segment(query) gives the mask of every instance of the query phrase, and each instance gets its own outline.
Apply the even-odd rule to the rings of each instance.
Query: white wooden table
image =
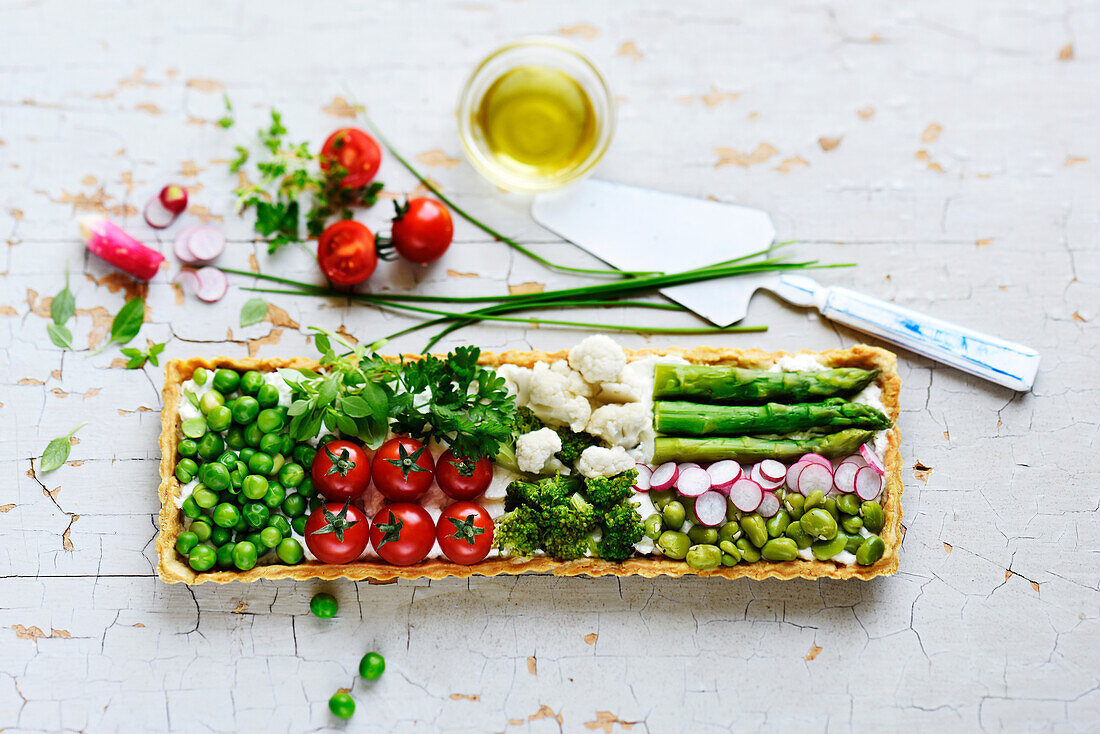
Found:
[[[1095,731],[1100,715],[1100,524],[1097,520],[1099,373],[1100,7],[1096,2],[726,3],[485,2],[3,2],[0,6],[0,359],[0,731],[300,731],[343,727],[325,705],[336,688],[351,687],[360,707],[346,728],[359,731],[651,731],[789,730]],[[311,277],[315,266],[294,247],[270,259],[235,215],[225,160],[276,105],[295,138],[314,142],[343,124],[347,88],[367,104],[380,126],[454,197],[495,225],[563,261],[592,262],[531,223],[523,198],[503,196],[462,163],[452,108],[465,73],[492,47],[527,33],[562,34],[578,44],[606,72],[618,96],[619,129],[599,173],[605,178],[767,208],[802,256],[860,264],[824,278],[1033,345],[1045,355],[1034,393],[1017,395],[909,355],[901,356],[905,537],[899,575],[870,583],[504,578],[387,585],[290,583],[167,586],[156,578],[154,550],[161,373],[121,369],[117,348],[90,354],[134,284],[82,250],[74,217],[103,212],[169,254],[171,233],[148,230],[137,212],[168,181],[190,186],[191,212],[222,225],[232,241],[222,263]],[[306,326],[323,325],[372,339],[410,321],[339,303],[273,296],[275,321],[239,328],[242,278],[216,306],[178,297],[163,272],[148,289],[144,338],[168,342],[166,356],[310,354]],[[452,252],[430,270],[386,264],[373,278],[381,287],[452,293],[502,292],[507,285],[570,283],[459,222]],[[794,349],[850,346],[860,336],[760,295],[746,321],[771,325],[770,332],[710,340],[723,345]],[[444,346],[473,342],[487,348],[560,348],[580,338],[578,332],[486,326],[457,333]],[[48,301],[63,285],[67,262],[77,303],[76,351],[62,352],[47,340]],[[34,472],[45,443],[85,420],[67,465],[42,477]],[[308,598],[324,588],[341,600],[340,619],[322,622],[308,614]],[[356,663],[369,648],[387,656],[387,673],[373,685],[356,678]],[[394,195],[413,189],[413,179],[388,158],[380,175]],[[238,109],[235,129],[219,129],[223,90]],[[698,343],[702,338],[636,338],[624,343]],[[361,217],[373,227],[389,218],[385,203]],[[390,347],[418,351],[425,338],[414,333]],[[623,323],[638,314],[602,313]]]

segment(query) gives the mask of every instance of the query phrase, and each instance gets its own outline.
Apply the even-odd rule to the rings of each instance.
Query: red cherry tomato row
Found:
[[[453,239],[453,221],[444,204],[432,199],[417,196],[398,206],[387,243],[392,245],[399,255],[412,262],[424,264],[437,260],[447,251]],[[318,262],[325,275],[337,286],[349,287],[367,280],[377,267],[378,249],[374,234],[363,224],[350,218],[333,223],[323,231],[318,241]],[[333,132],[325,142],[320,155],[320,166],[326,173],[336,166],[346,172],[339,185],[346,188],[360,188],[368,185],[378,173],[382,153],[376,141],[364,131],[354,128],[344,128]]]

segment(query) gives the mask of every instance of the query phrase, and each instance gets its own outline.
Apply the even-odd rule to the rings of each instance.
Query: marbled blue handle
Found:
[[[1037,373],[1040,355],[1033,349],[969,329],[840,287],[832,287],[824,289],[824,296],[817,304],[824,316],[863,332],[871,334],[995,383],[1020,391],[1030,390]]]

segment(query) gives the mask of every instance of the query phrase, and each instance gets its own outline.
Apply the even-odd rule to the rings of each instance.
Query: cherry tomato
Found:
[[[431,550],[435,541],[435,526],[430,514],[420,505],[407,502],[399,502],[384,506],[374,517],[370,530],[370,538],[371,544],[382,559],[394,565],[406,566],[421,562]]]
[[[342,128],[332,133],[326,140],[321,151],[320,164],[323,171],[328,173],[333,164],[345,170],[346,174],[340,181],[341,188],[359,188],[367,185],[374,179],[379,169],[381,158],[381,151],[376,141],[364,131],[356,128]]]
[[[336,440],[319,447],[311,466],[311,477],[315,487],[323,497],[331,501],[341,502],[359,497],[371,482],[371,465],[364,449],[356,443],[344,440]]]
[[[372,471],[376,488],[389,500],[397,502],[412,502],[418,500],[427,490],[433,482],[435,464],[433,456],[424,444],[409,437],[395,437],[382,445],[376,452],[372,461]]]
[[[436,467],[436,480],[444,494],[456,500],[471,500],[481,495],[489,486],[493,477],[492,463],[487,458],[483,457],[474,461],[458,459],[449,449],[440,457]]]
[[[337,286],[351,286],[362,282],[369,278],[376,268],[378,259],[374,235],[366,226],[355,220],[345,218],[330,225],[321,233],[318,242],[318,263],[325,276]]]
[[[406,204],[397,208],[397,215],[393,220],[391,235],[394,247],[401,256],[410,261],[423,264],[437,260],[447,251],[453,239],[453,224],[450,214],[443,204],[433,199],[420,197],[408,200]]]
[[[304,528],[304,535],[307,547],[321,562],[333,564],[343,564],[356,560],[366,549],[369,537],[369,522],[363,511],[345,501],[344,503],[332,502],[322,504],[309,517]]]
[[[443,510],[436,528],[436,537],[444,554],[452,562],[464,565],[471,565],[484,559],[492,547],[494,534],[494,523],[487,511],[479,504],[464,501],[451,504]]]

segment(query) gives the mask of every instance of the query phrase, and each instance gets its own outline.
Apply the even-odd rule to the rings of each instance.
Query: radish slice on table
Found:
[[[866,462],[869,467],[870,467],[881,476],[885,473],[885,467],[883,461],[869,444],[863,444],[860,448],[860,454]]]
[[[776,489],[782,485],[784,481],[783,477],[777,480],[766,478],[762,473],[759,462],[750,469],[749,477],[758,484],[765,490],[772,490]]]
[[[187,248],[197,261],[206,263],[215,259],[224,252],[226,241],[224,234],[217,228],[211,225],[200,225],[191,232],[186,242]]]
[[[164,187],[159,193],[157,198],[163,207],[170,212],[176,215],[180,214],[187,208],[188,202],[188,194],[185,188],[181,186],[172,184]]]
[[[727,502],[725,497],[717,491],[707,491],[696,498],[694,505],[694,513],[701,524],[710,527],[721,525],[726,521]]]
[[[86,216],[78,219],[82,236],[88,249],[98,256],[136,278],[148,281],[154,277],[165,259],[161,253],[145,245],[127,233],[111,221],[101,216]]]
[[[855,492],[855,479],[856,475],[863,467],[851,461],[842,461],[836,468],[833,475],[834,486],[842,493],[851,493]]]
[[[809,453],[802,456],[799,460],[800,462],[811,463],[817,463],[830,469],[832,469],[832,464],[828,459],[821,455],[816,453]]]
[[[786,467],[779,461],[769,459],[760,462],[758,465],[760,467],[759,471],[762,477],[771,481],[780,481],[784,480],[786,473]]]
[[[197,281],[196,296],[206,302],[215,302],[219,300],[228,292],[228,279],[222,271],[214,267],[208,266],[200,269],[196,272]]]
[[[780,510],[780,501],[776,495],[772,492],[763,492],[762,496],[762,500],[756,511],[759,515],[765,518],[769,518],[775,515]]]
[[[743,512],[753,512],[761,505],[764,493],[760,485],[750,479],[740,479],[730,487],[729,498],[737,509]]]
[[[636,468],[638,475],[634,487],[635,491],[642,492],[649,492],[651,485],[651,471],[647,465],[641,464],[636,464]]]
[[[785,478],[785,483],[788,489],[795,491],[797,491],[797,480],[798,476],[805,467],[811,464],[802,460],[799,460],[788,468]]]
[[[192,293],[196,292],[199,284],[195,269],[183,269],[173,278],[172,282],[180,285]]]
[[[870,501],[875,499],[881,494],[883,483],[883,477],[870,466],[861,468],[857,473],[855,477],[855,492],[860,499],[864,501]]]
[[[833,488],[833,477],[832,472],[819,464],[814,463],[808,465],[800,472],[796,481],[797,489],[803,496],[808,496],[813,492],[819,490],[824,494]]]
[[[681,495],[689,497],[697,497],[711,489],[711,479],[707,471],[698,466],[693,466],[680,471],[676,484],[677,490]]]
[[[664,462],[652,472],[650,480],[650,488],[654,491],[664,491],[673,487],[678,477],[678,470],[676,462]]]
[[[730,487],[734,482],[741,478],[743,471],[740,465],[736,461],[730,460],[723,460],[711,464],[706,470],[711,479],[711,489],[727,494]]]
[[[148,225],[156,229],[164,229],[170,225],[175,221],[177,214],[164,207],[159,197],[154,196],[148,200],[143,210],[143,218]]]
[[[180,230],[175,238],[173,242],[173,247],[174,253],[178,260],[186,264],[198,264],[199,262],[189,248],[189,240],[192,233],[198,229],[198,225],[190,225]]]

